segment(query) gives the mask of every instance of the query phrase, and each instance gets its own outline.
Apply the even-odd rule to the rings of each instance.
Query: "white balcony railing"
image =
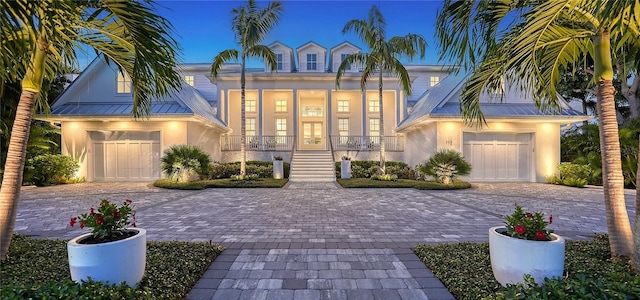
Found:
[[[246,151],[290,151],[294,142],[294,137],[292,134],[287,136],[246,136]],[[241,137],[242,136],[236,135],[230,136],[221,136],[221,151],[240,151]]]
[[[331,139],[333,150],[347,150],[370,151],[380,150],[380,145],[381,137],[377,136],[331,136]],[[403,137],[397,136],[384,136],[385,146],[385,151],[404,151],[404,142]]]

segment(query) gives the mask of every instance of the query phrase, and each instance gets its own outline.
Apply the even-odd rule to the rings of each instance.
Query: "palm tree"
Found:
[[[53,78],[63,66],[74,65],[77,61],[75,50],[84,45],[88,45],[112,61],[132,78],[134,106],[132,113],[135,118],[147,116],[151,100],[172,93],[181,86],[180,75],[175,71],[178,45],[171,36],[172,27],[166,19],[156,14],[152,1],[30,1],[1,0],[0,5],[0,34],[3,38],[0,45],[3,54],[0,60],[0,80],[7,81],[21,80],[22,89],[11,136],[0,194],[0,251],[3,257],[7,255],[17,211],[28,137],[36,98],[42,89],[43,77]]]
[[[460,100],[461,110],[466,124],[483,125],[485,120],[480,108],[480,96],[484,91],[500,89],[502,80],[526,93],[532,93],[537,106],[542,109],[555,109],[559,107],[556,88],[561,75],[559,71],[572,65],[579,65],[582,58],[589,57],[594,61],[594,79],[596,83],[597,105],[602,157],[604,194],[607,224],[612,255],[632,257],[634,252],[632,234],[625,203],[619,139],[614,98],[615,90],[612,84],[614,74],[612,54],[624,45],[630,49],[640,49],[639,1],[630,0],[611,1],[603,0],[540,1],[536,0],[498,1],[446,0],[437,21],[437,36],[441,44],[441,58],[460,64],[472,73],[464,86]],[[640,56],[629,58],[634,66],[640,66]]]
[[[240,52],[236,49],[229,49],[222,51],[215,57],[211,67],[211,76],[216,79],[223,64],[231,60],[236,60],[240,57],[241,65],[241,73],[240,77],[241,93],[241,142],[240,146],[241,158],[241,164],[240,173],[241,179],[246,173],[246,130],[245,91],[246,81],[245,77],[246,67],[246,59],[250,57],[258,57],[264,59],[270,67],[272,72],[276,70],[277,64],[275,53],[269,47],[260,44],[267,34],[278,23],[282,10],[282,5],[279,1],[269,2],[264,9],[259,9],[255,0],[249,0],[246,5],[233,9],[232,28],[235,36],[236,42],[240,47]]]
[[[423,59],[425,55],[426,42],[422,36],[415,34],[408,34],[402,37],[396,36],[386,40],[385,29],[386,23],[381,13],[374,4],[369,11],[368,18],[363,20],[352,20],[347,23],[342,30],[343,34],[350,32],[355,32],[370,49],[370,53],[355,53],[348,56],[342,61],[337,71],[335,85],[339,89],[341,79],[348,67],[352,65],[363,66],[361,81],[361,89],[365,92],[368,79],[377,74],[378,80],[379,105],[380,167],[381,172],[385,175],[385,154],[384,123],[383,118],[384,114],[383,95],[383,73],[394,74],[398,77],[403,90],[407,95],[411,95],[411,80],[407,71],[397,57],[405,56],[412,60],[416,55]]]

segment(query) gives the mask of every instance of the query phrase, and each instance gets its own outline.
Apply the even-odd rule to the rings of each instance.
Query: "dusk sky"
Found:
[[[372,5],[377,5],[387,22],[387,38],[408,33],[416,33],[422,35],[428,42],[427,54],[424,60],[414,60],[413,63],[438,64],[437,45],[434,39],[434,26],[437,12],[442,5],[441,1],[422,0],[416,1],[367,1],[283,0],[283,11],[280,21],[263,43],[267,45],[275,41],[283,43],[294,49],[308,42],[313,41],[329,49],[345,41],[349,41],[360,47],[364,52],[368,51],[355,34],[341,34],[343,27],[349,20],[366,18]],[[158,13],[169,19],[175,28],[176,38],[182,48],[182,62],[211,63],[215,55],[226,49],[237,48],[230,27],[233,8],[243,5],[245,1],[230,1],[205,0],[201,1],[159,1]],[[82,67],[86,66],[93,57],[86,57],[80,61]],[[249,66],[261,66],[262,62],[258,61]],[[264,7],[266,2],[258,1],[259,7]]]

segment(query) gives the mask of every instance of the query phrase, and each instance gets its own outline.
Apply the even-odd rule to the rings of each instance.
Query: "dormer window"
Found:
[[[283,55],[282,53],[278,53],[276,54],[277,70],[280,71],[284,70],[284,66]]]
[[[189,85],[193,87],[195,83],[195,80],[194,75],[185,75],[184,78],[185,82]]]
[[[341,62],[345,61],[345,59],[351,54],[341,54]],[[349,64],[346,65],[346,70],[350,70],[351,69],[351,65]]]
[[[128,74],[127,74],[123,72],[119,72],[117,78],[117,93],[120,94],[126,94],[131,93],[131,79]]]
[[[440,79],[440,77],[438,76],[430,76],[430,87],[433,87],[439,83]]]
[[[317,70],[317,54],[307,54],[307,70]]]

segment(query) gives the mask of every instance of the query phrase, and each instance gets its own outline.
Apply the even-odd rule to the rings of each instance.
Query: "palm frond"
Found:
[[[217,78],[219,74],[221,68],[223,64],[228,62],[231,60],[237,60],[239,57],[239,51],[235,49],[229,49],[221,51],[218,55],[215,56],[215,57],[211,67],[211,74],[213,78]]]
[[[263,45],[255,45],[248,49],[246,53],[247,57],[257,57],[263,59],[270,67],[271,71],[275,71],[277,66],[276,56],[272,49],[267,46]]]
[[[370,59],[368,53],[356,53],[348,55],[342,62],[336,71],[336,78],[335,83],[336,89],[340,89],[340,82],[342,77],[346,71],[348,66],[354,65],[359,66],[364,65],[366,61]]]

